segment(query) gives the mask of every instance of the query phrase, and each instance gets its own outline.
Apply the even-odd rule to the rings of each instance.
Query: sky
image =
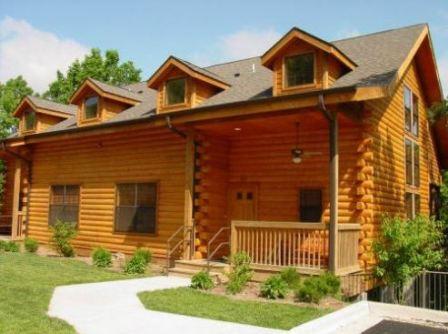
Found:
[[[55,79],[57,69],[65,71],[74,59],[83,57],[93,47],[118,50],[122,60],[131,60],[143,70],[142,79],[146,80],[163,62],[171,54],[202,66],[260,55],[294,25],[321,38],[330,41],[425,22],[429,24],[444,92],[448,94],[448,0],[346,0],[331,1],[321,0],[308,1],[296,0],[255,1],[215,0],[162,1],[136,0],[121,1],[111,0],[83,0],[71,1],[41,0],[0,0],[0,83],[21,74],[38,93],[45,91],[49,83]]]

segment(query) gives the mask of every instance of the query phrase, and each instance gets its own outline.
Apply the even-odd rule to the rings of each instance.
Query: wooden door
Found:
[[[229,215],[230,221],[235,220],[245,220],[252,221],[257,220],[257,212],[258,188],[256,184],[232,184],[229,189]]]

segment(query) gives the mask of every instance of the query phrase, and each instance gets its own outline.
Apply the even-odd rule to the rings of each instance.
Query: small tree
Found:
[[[373,250],[377,260],[377,264],[374,273],[387,284],[398,288],[398,301],[401,302],[401,298],[404,285],[413,277],[426,269],[435,269],[440,267],[443,260],[443,251],[441,247],[443,236],[441,224],[423,216],[419,216],[412,220],[404,220],[398,217],[393,217],[385,216],[382,220],[381,230],[377,240],[373,245]]]
[[[74,251],[73,247],[71,243],[72,239],[76,237],[77,233],[76,228],[71,223],[65,222],[59,220],[50,228],[53,234],[52,237],[52,241],[55,248],[58,253],[66,257],[70,257],[74,256]]]

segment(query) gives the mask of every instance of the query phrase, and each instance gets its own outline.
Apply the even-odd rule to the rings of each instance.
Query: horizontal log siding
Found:
[[[374,265],[373,256],[370,252],[372,242],[380,227],[381,216],[386,213],[405,215],[405,184],[404,113],[403,90],[406,84],[419,98],[419,107],[420,133],[417,141],[420,147],[420,184],[419,191],[421,198],[421,213],[428,214],[429,210],[429,182],[439,182],[440,176],[432,138],[429,129],[426,111],[428,106],[422,88],[415,63],[412,63],[402,79],[398,84],[391,97],[385,99],[368,101],[365,107],[366,111],[365,132],[369,134],[372,141],[372,151],[374,162],[373,195],[373,220],[367,231],[370,237],[364,235],[363,246],[365,250],[363,258],[368,265]]]
[[[80,140],[38,144],[34,149],[29,231],[30,236],[42,242],[48,242],[50,235],[48,227],[50,184],[81,184],[79,232],[74,244],[79,248],[91,248],[101,245],[113,251],[130,252],[140,246],[152,248],[156,256],[164,256],[167,238],[184,222],[185,146],[184,140],[167,130],[149,130],[137,132],[116,134],[102,137],[92,137]],[[158,195],[157,236],[134,234],[114,233],[115,183],[120,182],[143,182],[146,181],[155,181],[159,183]]]

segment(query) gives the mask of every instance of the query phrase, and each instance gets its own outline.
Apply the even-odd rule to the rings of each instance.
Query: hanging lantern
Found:
[[[296,146],[295,148],[291,150],[292,157],[292,161],[294,164],[298,164],[302,162],[302,158],[303,150],[298,147],[299,141],[299,124],[297,121],[296,126]]]

